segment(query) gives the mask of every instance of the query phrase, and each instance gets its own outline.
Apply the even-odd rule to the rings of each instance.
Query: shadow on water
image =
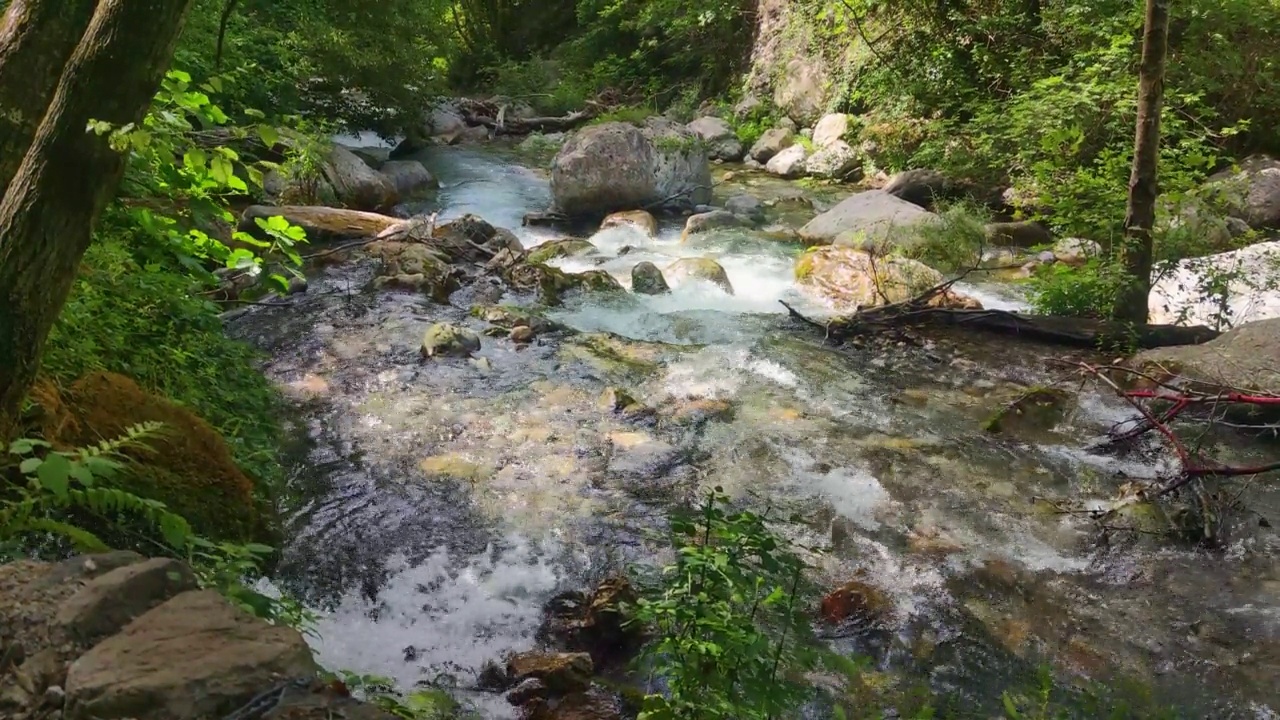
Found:
[[[403,293],[364,293],[372,270],[366,263],[321,270],[291,308],[259,308],[237,321],[235,331],[270,353],[267,372],[293,398],[300,446],[292,483],[294,502],[279,581],[324,611],[317,648],[325,664],[389,676],[404,684],[453,680],[466,687],[484,662],[532,645],[541,602],[559,589],[580,586],[625,562],[661,559],[665,510],[709,479],[737,496],[755,495],[806,521],[781,528],[792,539],[827,549],[813,558],[818,582],[832,588],[858,572],[892,598],[887,631],[873,643],[837,640],[836,649],[870,654],[882,670],[906,671],[983,708],[999,701],[999,689],[1045,660],[1073,678],[1137,677],[1165,701],[1208,717],[1266,717],[1280,660],[1280,544],[1269,530],[1242,531],[1227,551],[1216,555],[1152,544],[1099,550],[1087,522],[1047,512],[1031,498],[1107,497],[1115,491],[1117,471],[1151,477],[1163,461],[1149,456],[1121,459],[1088,453],[1089,441],[1127,412],[1108,398],[1086,393],[1066,421],[1044,435],[1023,439],[981,433],[977,428],[1019,387],[1053,379],[1044,348],[942,336],[932,348],[836,351],[790,326],[779,299],[805,306],[789,278],[796,249],[735,230],[680,243],[678,227],[664,227],[655,239],[622,228],[597,234],[594,255],[557,261],[565,270],[604,269],[629,286],[629,267],[644,259],[663,266],[680,257],[711,255],[723,264],[736,292],[731,296],[708,284],[680,284],[667,296],[577,297],[551,315],[580,334],[544,337],[521,349],[503,337],[486,337],[477,361],[419,359],[418,342],[429,324],[445,320],[485,329],[465,311],[474,300],[465,290],[446,308]],[[548,204],[547,179],[483,149],[430,150],[421,158],[444,186],[432,204],[444,219],[474,212],[536,246],[553,235],[520,227],[521,214]],[[597,399],[608,386],[623,387],[657,412],[637,420],[602,410]],[[1280,518],[1280,492],[1261,484],[1247,489],[1249,506],[1263,517]],[[723,401],[732,411],[711,421],[688,419],[707,401]],[[474,696],[487,717],[511,716],[501,698]]]

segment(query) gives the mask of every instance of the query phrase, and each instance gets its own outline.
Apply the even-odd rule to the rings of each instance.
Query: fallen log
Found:
[[[1133,347],[1144,349],[1205,343],[1221,334],[1205,326],[1137,325],[1107,320],[1023,314],[999,310],[952,309],[929,307],[916,298],[909,301],[865,309],[849,316],[834,318],[824,323],[805,317],[783,302],[792,316],[814,326],[824,329],[828,337],[838,341],[857,335],[890,327],[923,326],[947,326],[989,332],[1073,347],[1107,349],[1118,347]]]
[[[374,237],[405,222],[401,219],[371,212],[319,206],[276,206],[254,205],[243,211],[238,230],[261,236],[256,220],[280,215],[292,224],[302,227],[310,240],[338,240]]]
[[[574,129],[597,117],[593,110],[579,110],[560,117],[539,117],[519,119],[503,119],[501,111],[498,118],[471,113],[467,113],[464,118],[468,125],[488,127],[500,135],[526,135],[536,132],[562,132]]]

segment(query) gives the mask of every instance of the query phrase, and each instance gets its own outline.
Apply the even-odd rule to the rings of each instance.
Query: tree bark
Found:
[[[90,22],[97,0],[13,0],[0,23],[0,111],[0,197],[11,181],[35,135],[59,82],[63,69]]]
[[[117,126],[141,121],[169,64],[191,0],[100,0],[86,31],[67,62],[50,105],[0,205],[0,441],[15,431],[21,403],[36,375],[44,343],[68,295],[97,218],[114,193],[124,172],[124,157],[111,148],[107,137],[85,131],[90,120],[105,121]],[[43,0],[60,7],[65,0]]]
[[[1150,292],[1152,264],[1152,236],[1158,192],[1157,169],[1159,154],[1161,111],[1165,65],[1167,56],[1170,0],[1146,0],[1138,99],[1134,154],[1129,185],[1122,256],[1125,273],[1125,282],[1118,296],[1113,315],[1116,320],[1146,324],[1149,314],[1148,296]]]

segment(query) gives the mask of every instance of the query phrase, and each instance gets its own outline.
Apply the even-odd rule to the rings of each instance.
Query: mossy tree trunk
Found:
[[[0,440],[15,432],[20,405],[36,375],[43,346],[71,288],[97,218],[113,196],[124,170],[124,157],[110,147],[108,138],[85,131],[91,119],[118,125],[141,121],[171,60],[178,35],[193,0],[98,0],[93,15],[62,69],[47,108],[23,108],[43,117],[27,148],[13,148],[22,158],[0,201]],[[27,37],[29,56],[50,63],[65,37]],[[29,18],[67,10],[70,0],[20,0]],[[0,87],[0,98],[7,99],[23,91],[16,86],[29,81],[19,73],[0,74],[10,86]],[[14,42],[18,36],[3,36],[0,40]]]
[[[97,0],[63,0],[56,2],[41,0],[13,0],[0,23],[0,113],[0,196],[11,181],[35,135],[39,125],[56,89],[64,67],[91,20]]]
[[[1142,55],[1139,73],[1139,85],[1134,154],[1129,185],[1122,256],[1125,273],[1125,281],[1113,312],[1114,319],[1141,324],[1148,321],[1152,265],[1152,229],[1154,225],[1158,193],[1157,170],[1159,155],[1161,110],[1168,41],[1170,0],[1146,0]]]

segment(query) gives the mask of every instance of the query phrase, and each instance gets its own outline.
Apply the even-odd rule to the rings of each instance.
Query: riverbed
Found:
[[[459,697],[495,719],[513,716],[502,698],[465,690],[485,662],[532,646],[542,603],[558,590],[584,587],[626,564],[661,562],[665,519],[701,487],[720,485],[733,496],[805,519],[779,527],[789,539],[825,549],[811,558],[817,582],[833,588],[857,574],[893,599],[887,636],[832,641],[843,652],[869,655],[878,668],[911,675],[985,706],[998,707],[1000,691],[1047,662],[1066,679],[1132,678],[1194,717],[1275,718],[1280,649],[1280,541],[1264,519],[1280,520],[1280,493],[1262,483],[1243,490],[1251,514],[1225,549],[1210,551],[1161,542],[1100,549],[1097,528],[1081,517],[1050,511],[1037,498],[1077,501],[1114,496],[1120,475],[1154,477],[1169,462],[1155,451],[1117,459],[1088,448],[1129,410],[1104,392],[1085,389],[1064,422],[1039,434],[1013,437],[982,432],[982,423],[1021,389],[1065,378],[1061,350],[994,338],[938,337],[921,346],[836,348],[789,319],[781,300],[809,313],[824,310],[795,290],[792,267],[800,248],[755,231],[725,230],[680,241],[680,224],[671,222],[652,239],[630,228],[611,228],[590,238],[598,253],[555,262],[568,272],[603,268],[628,286],[630,268],[645,259],[662,267],[679,257],[711,255],[726,269],[735,293],[702,283],[681,285],[665,296],[574,297],[547,316],[580,332],[519,348],[504,337],[485,337],[478,363],[462,360],[421,361],[417,347],[427,326],[445,320],[484,329],[467,311],[476,302],[528,303],[532,299],[466,288],[445,307],[407,293],[367,293],[372,261],[324,268],[288,308],[259,308],[236,321],[236,332],[268,352],[267,372],[290,396],[301,445],[291,475],[291,508],[279,581],[322,614],[315,645],[325,665],[392,677],[405,689],[424,682],[458,687]],[[553,231],[521,227],[520,217],[551,202],[546,173],[525,166],[511,148],[432,148],[419,157],[443,185],[429,206],[443,222],[471,212],[514,232],[528,248],[559,236]],[[799,223],[848,191],[796,187],[744,173],[716,193],[753,192],[772,204],[773,221]],[[600,408],[599,397],[612,386],[659,410],[657,419],[634,419]],[[1016,291],[974,284],[962,288],[991,307],[1019,307]]]

